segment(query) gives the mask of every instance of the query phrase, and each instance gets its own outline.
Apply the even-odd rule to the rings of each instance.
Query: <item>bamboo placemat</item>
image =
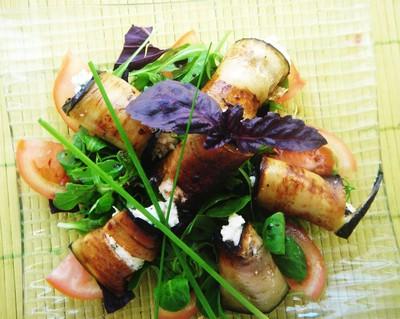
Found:
[[[298,0],[165,1],[146,0],[129,4],[125,1],[86,1],[84,5],[77,1],[2,1],[1,5],[0,54],[0,177],[2,210],[0,214],[0,318],[101,318],[105,316],[99,302],[79,302],[63,297],[47,286],[43,279],[67,252],[67,244],[77,236],[57,228],[55,224],[65,216],[50,216],[46,200],[30,190],[20,179],[15,169],[14,148],[16,141],[23,137],[48,137],[37,123],[37,117],[44,117],[66,134],[67,129],[55,111],[51,98],[51,86],[62,56],[67,48],[72,48],[85,59],[91,59],[101,67],[109,67],[117,56],[123,42],[123,35],[132,23],[139,25],[154,25],[157,30],[156,42],[161,46],[169,46],[176,36],[190,29],[197,29],[203,40],[217,42],[226,31],[234,30],[230,42],[241,37],[264,37],[276,34],[288,48],[301,73],[308,83],[303,93],[292,104],[307,121],[334,131],[350,145],[359,162],[359,170],[354,182],[357,188],[352,200],[359,204],[368,193],[379,163],[382,159],[387,182],[367,216],[348,242],[311,226],[310,233],[323,252],[330,274],[326,296],[318,303],[303,303],[301,298],[292,295],[269,317],[282,318],[321,317],[326,318],[400,318],[399,245],[400,229],[399,210],[400,204],[396,192],[399,179],[399,99],[398,88],[400,65],[399,1],[378,1],[344,0],[338,1]],[[134,301],[124,309],[108,318],[151,318],[151,279],[149,275],[143,282]]]

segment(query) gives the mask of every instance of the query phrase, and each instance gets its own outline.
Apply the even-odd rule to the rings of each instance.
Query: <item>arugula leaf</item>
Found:
[[[67,222],[61,222],[57,224],[57,227],[66,229],[71,230],[76,230],[81,233],[84,234],[103,226],[108,220],[111,217],[107,216],[105,216],[95,219],[88,218],[86,217],[81,219],[77,221]]]
[[[88,134],[84,134],[86,135],[82,135],[83,143],[84,141],[87,150],[91,152],[97,152],[106,147],[107,147],[107,143],[101,139],[95,136],[92,136]]]
[[[197,215],[202,214],[209,209],[215,205],[221,202],[236,196],[233,194],[229,193],[227,194],[217,194],[210,197],[200,208],[197,214]]]
[[[53,203],[57,208],[64,210],[69,210],[73,208],[79,204],[89,204],[92,199],[96,189],[95,185],[83,185],[79,184],[67,183],[66,186],[66,191],[61,193],[56,193]]]
[[[88,214],[94,213],[97,214],[106,213],[110,211],[114,202],[112,191],[109,191],[105,193],[100,197],[99,197],[89,210]]]
[[[212,309],[217,315],[218,318],[225,319],[227,318],[226,314],[225,314],[222,306],[221,305],[221,299],[220,286],[212,277],[208,276],[206,278],[201,285],[201,288],[204,293],[204,294],[209,302]],[[200,312],[204,315],[206,315],[206,314],[202,306],[198,303],[197,305]]]
[[[266,219],[264,223],[262,234],[263,241],[265,246],[272,254],[281,255],[285,255],[285,221],[284,214],[280,212],[277,212]]]
[[[346,197],[346,201],[349,202],[351,199],[351,194],[356,188],[352,185],[348,179],[342,177],[342,180],[345,193]]]
[[[162,284],[160,292],[160,306],[166,310],[174,312],[184,308],[189,303],[191,298],[190,293],[189,283],[187,279],[183,277],[176,277],[169,280]]]
[[[299,282],[303,281],[307,275],[307,268],[306,259],[304,253],[300,247],[296,242],[291,236],[286,235],[285,240],[285,255],[272,255],[273,259],[284,276],[291,278]]]
[[[221,218],[227,217],[233,214],[238,212],[242,209],[250,202],[251,198],[248,194],[244,196],[228,200],[219,204],[214,206],[205,212],[206,215],[210,217]]]

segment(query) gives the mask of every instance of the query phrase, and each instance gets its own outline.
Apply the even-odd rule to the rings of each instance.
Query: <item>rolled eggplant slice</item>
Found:
[[[247,224],[243,230],[240,242],[237,248],[230,249],[225,245],[221,245],[219,257],[219,273],[238,290],[242,293],[258,308],[264,312],[268,312],[274,309],[285,297],[288,291],[288,286],[283,276],[275,264],[270,253],[266,250],[260,237],[251,225]],[[234,298],[221,287],[221,295],[224,306],[231,310],[239,312],[247,312],[247,310]]]
[[[85,128],[92,134],[104,139],[119,148],[125,149],[124,144],[111,117],[97,85],[93,84],[87,88],[87,91],[72,106],[70,101],[64,105],[63,110],[72,118]],[[125,108],[131,100],[136,98],[139,94],[137,90],[129,84],[120,78],[113,75],[114,74],[104,72],[99,75],[110,100],[129,139],[135,149],[138,153],[142,152],[151,136],[151,130],[137,121],[133,119],[125,112]]]
[[[327,180],[316,174],[302,168],[294,166],[278,160],[267,157],[264,157],[261,162],[257,193],[256,198],[258,205],[270,211],[282,211],[286,214],[302,218],[331,231],[335,231],[339,229],[345,221],[345,215],[346,199],[344,189],[340,178],[332,178],[332,180]]]
[[[225,109],[231,105],[241,104],[244,109],[244,117],[253,118],[262,104],[279,84],[289,74],[289,63],[279,51],[269,44],[261,40],[255,39],[243,39],[238,41],[231,47],[212,78],[202,90],[215,99],[221,108]],[[188,199],[198,200],[206,192],[210,192],[214,188],[245,161],[250,158],[252,154],[243,154],[236,149],[227,145],[217,149],[209,150],[204,149],[204,136],[190,135],[187,141],[187,145],[182,163],[182,169],[178,183],[178,201],[182,202]],[[168,194],[171,190],[181,147],[177,146],[167,157],[160,166],[155,175],[159,183],[161,193]]]
[[[136,224],[126,211],[115,214],[104,227],[91,232],[73,242],[70,247],[72,251],[81,264],[88,270],[101,285],[117,296],[123,296],[126,291],[126,285],[133,273],[142,267],[145,261],[153,261],[158,252],[158,243],[152,235],[148,235]]]
[[[258,39],[249,38],[239,40],[229,49],[220,65],[210,80],[206,85],[203,90],[217,101],[222,109],[226,109],[230,105],[235,105],[240,104],[244,109],[244,118],[253,118],[256,114],[260,106],[264,102],[272,95],[278,84],[288,76],[290,69],[290,65],[283,54],[270,44]]]
[[[177,185],[178,185],[175,194],[175,199],[177,203],[184,204],[188,201],[192,207],[196,202],[200,201],[205,192],[209,192],[219,181],[223,181],[229,174],[233,172],[245,161],[250,158],[252,154],[248,153],[243,153],[233,147],[228,145],[215,149],[206,150],[203,146],[205,137],[201,135],[191,135],[187,142]],[[159,187],[160,191],[165,197],[169,196],[176,170],[176,165],[181,149],[181,144],[164,161],[160,175],[163,176],[163,180]]]

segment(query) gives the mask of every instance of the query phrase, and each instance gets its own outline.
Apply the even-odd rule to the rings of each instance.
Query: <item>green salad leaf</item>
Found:
[[[189,303],[191,298],[190,293],[189,283],[187,279],[183,277],[179,276],[171,279],[163,283],[160,288],[160,306],[166,310],[170,311],[175,312],[184,308]]]
[[[285,255],[272,255],[274,260],[282,274],[287,277],[291,278],[299,282],[303,281],[307,275],[307,268],[306,259],[304,253],[301,248],[294,239],[290,236],[285,236]]]
[[[263,241],[265,246],[272,254],[281,255],[285,255],[285,221],[284,214],[280,212],[277,212],[266,219],[264,223],[262,234]]]

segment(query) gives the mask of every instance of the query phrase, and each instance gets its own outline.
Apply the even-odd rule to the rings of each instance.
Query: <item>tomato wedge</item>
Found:
[[[307,276],[301,283],[289,278],[286,278],[291,290],[302,292],[313,300],[318,300],[321,296],[324,290],[327,278],[327,272],[323,257],[319,249],[309,237],[303,229],[296,225],[288,222],[286,225],[286,234],[290,235],[302,249],[306,257],[307,269]]]
[[[89,71],[88,67],[80,58],[75,55],[69,50],[64,57],[62,63],[61,67],[58,73],[54,83],[53,90],[53,97],[55,104],[57,110],[65,122],[72,130],[77,131],[79,128],[79,122],[76,120],[70,117],[62,110],[62,106],[63,106],[67,99],[73,97],[75,94],[75,87],[72,81],[72,77],[78,74],[83,70]]]
[[[323,146],[321,148],[309,151],[299,152],[289,151],[285,150],[275,149],[276,154],[274,158],[281,160],[289,164],[296,166],[301,167],[313,172],[322,176],[329,176],[333,174],[334,170],[335,163],[335,159],[333,154],[330,148]]]
[[[196,305],[196,298],[194,294],[192,292],[191,297],[191,299],[188,305],[184,308],[178,311],[174,312],[168,311],[160,307],[159,310],[159,314],[158,318],[161,319],[187,319],[194,318],[198,311]]]
[[[64,186],[68,179],[65,171],[56,158],[57,154],[64,149],[61,144],[49,141],[35,140],[18,140],[16,148],[16,160],[17,168],[21,176],[28,185],[37,192],[52,200],[57,192],[62,192],[65,190]]]
[[[334,133],[326,131],[326,130],[318,128],[319,133],[327,140],[328,144],[326,145],[333,153],[335,158],[336,166],[336,170],[338,171],[339,175],[346,178],[350,178],[354,175],[357,170],[357,163],[355,158],[353,154],[347,145],[338,137]]]
[[[73,298],[85,300],[101,299],[103,296],[101,289],[95,280],[79,262],[73,254],[74,253],[69,253],[66,257],[46,278],[47,282],[58,291],[67,296]]]
[[[177,48],[185,44],[196,44],[201,43],[200,38],[199,40],[197,33],[193,30],[191,30],[181,35],[172,46],[172,48]]]
[[[288,90],[284,95],[277,99],[276,100],[277,103],[281,104],[291,99],[296,95],[298,94],[301,89],[305,86],[306,82],[306,81],[301,78],[300,74],[294,64],[291,64],[290,68],[290,72],[288,77],[288,81],[289,85]]]

